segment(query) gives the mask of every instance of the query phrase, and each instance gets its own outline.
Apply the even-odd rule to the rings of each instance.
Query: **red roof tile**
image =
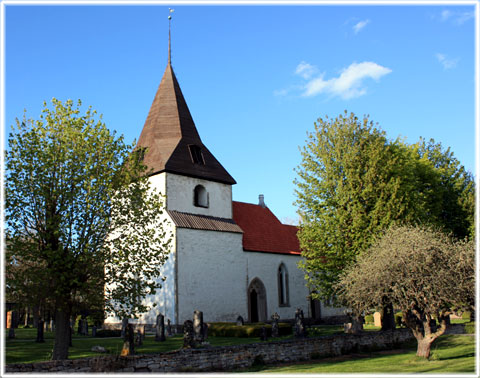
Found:
[[[252,251],[300,255],[299,241],[296,235],[298,228],[295,226],[285,225],[281,223],[275,215],[267,208],[257,205],[234,201],[232,202],[233,210],[233,218],[235,222],[243,231],[243,249],[247,251]]]

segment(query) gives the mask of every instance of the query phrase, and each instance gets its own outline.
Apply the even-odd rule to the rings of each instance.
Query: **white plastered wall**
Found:
[[[198,230],[181,228],[177,228],[178,279],[179,319],[180,324],[193,317],[193,311],[197,310],[202,311],[204,321],[227,321],[234,322],[239,315],[247,319],[245,280],[245,259],[242,247],[242,233],[236,233]]]
[[[161,173],[164,175],[163,182],[158,185],[166,185],[167,199],[167,209],[188,213],[205,215],[231,219],[232,217],[232,190],[231,185],[195,178],[168,173]],[[194,206],[194,190],[197,185],[202,185],[206,190],[208,194],[209,202],[208,208]]]
[[[295,317],[295,312],[297,308],[301,308],[304,313],[304,317],[308,316],[308,308],[309,302],[307,298],[309,293],[304,278],[304,274],[297,266],[301,256],[284,254],[251,252],[245,251],[244,254],[246,258],[246,272],[247,282],[244,288],[245,292],[247,292],[248,287],[254,278],[258,278],[263,282],[266,291],[267,309],[268,320],[276,311],[282,319],[291,319]],[[277,274],[279,266],[283,263],[288,271],[288,278],[289,306],[279,306],[278,281]]]

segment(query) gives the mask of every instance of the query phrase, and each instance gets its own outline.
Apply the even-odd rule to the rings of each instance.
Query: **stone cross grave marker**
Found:
[[[236,320],[236,325],[238,326],[242,326],[244,325],[244,321],[243,317],[239,315]]]
[[[298,338],[302,338],[306,336],[306,331],[305,327],[303,310],[299,309],[298,307],[295,313],[295,337]]]
[[[278,314],[278,313],[275,312],[274,315],[271,316],[272,320],[272,331],[271,329],[272,334],[272,338],[275,337],[279,337],[279,329],[278,322],[280,318]]]

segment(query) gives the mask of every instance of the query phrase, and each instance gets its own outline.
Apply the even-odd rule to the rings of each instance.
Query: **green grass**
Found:
[[[298,373],[312,374],[327,373],[455,373],[473,373],[475,369],[475,337],[470,335],[443,335],[432,345],[432,355],[430,361],[416,356],[416,341],[406,343],[401,350],[387,351],[368,353],[362,353],[319,360],[313,362],[272,367],[262,367],[249,370],[275,374]]]
[[[52,332],[44,332],[45,343],[36,343],[36,329],[15,329],[16,338],[12,340],[6,340],[6,363],[28,363],[50,360],[53,347],[54,335]],[[92,347],[97,345],[102,346],[107,349],[109,354],[120,354],[123,345],[123,341],[120,337],[112,338],[94,338],[86,336],[79,336],[75,335],[72,342],[73,347],[69,348],[69,359],[91,357],[101,355],[90,351]],[[153,335],[147,335],[142,346],[136,347],[135,354],[153,354],[176,350],[182,347],[183,343],[183,336],[176,336],[169,338],[164,342],[155,342]],[[220,346],[245,344],[262,342],[256,337],[229,338],[225,337],[208,337],[208,343],[213,346]],[[284,340],[292,337],[291,335],[274,339],[270,338],[269,341]]]

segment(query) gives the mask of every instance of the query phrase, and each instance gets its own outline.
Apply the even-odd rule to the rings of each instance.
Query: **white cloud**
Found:
[[[455,68],[459,60],[459,58],[452,59],[447,57],[446,55],[441,53],[438,53],[435,55],[437,59],[442,65],[445,70]]]
[[[367,93],[367,89],[363,82],[370,78],[377,81],[385,75],[391,72],[391,69],[384,67],[373,62],[367,62],[357,63],[353,62],[350,66],[343,70],[338,77],[331,78],[327,80],[324,79],[324,73],[310,80],[306,84],[303,88],[303,96],[309,97],[324,93],[340,97],[344,99],[359,97]]]
[[[371,20],[368,19],[361,21],[357,23],[353,26],[353,30],[355,34],[356,34],[362,30],[370,21]]]
[[[286,89],[281,89],[279,90],[274,90],[273,94],[275,95],[273,96],[286,96],[288,94],[288,90]]]
[[[309,79],[310,78],[316,73],[317,73],[317,68],[314,66],[304,61],[301,61],[296,68],[295,73],[296,74],[301,76],[305,79]]]
[[[457,25],[461,25],[465,23],[467,21],[474,18],[474,11],[468,12],[455,12],[448,10],[443,10],[438,17],[438,18],[441,22],[445,22],[449,20],[455,24]]]

